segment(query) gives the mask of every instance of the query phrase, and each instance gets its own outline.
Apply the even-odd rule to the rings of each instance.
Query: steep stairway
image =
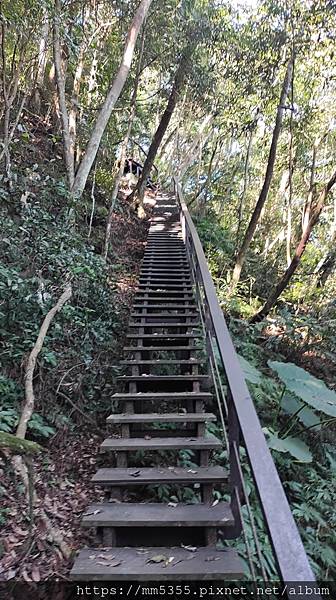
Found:
[[[205,408],[212,398],[205,348],[187,252],[183,240],[177,207],[174,197],[160,196],[157,201],[152,218],[137,291],[131,315],[123,364],[126,374],[119,377],[120,390],[112,399],[119,404],[120,412],[109,415],[107,422],[113,429],[100,448],[105,455],[105,467],[98,470],[92,482],[105,490],[105,502],[89,506],[83,518],[82,526],[96,529],[97,546],[79,552],[71,572],[72,580],[169,580],[236,579],[243,575],[242,564],[235,550],[218,548],[218,531],[225,539],[225,529],[233,525],[233,516],[228,502],[214,502],[214,489],[227,490],[229,473],[227,468],[212,465],[212,454],[222,449],[222,442],[207,431],[207,424],[216,421],[216,416]],[[177,497],[178,502],[166,500],[169,496]]]

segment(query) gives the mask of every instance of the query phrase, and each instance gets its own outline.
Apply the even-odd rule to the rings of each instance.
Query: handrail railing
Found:
[[[226,399],[222,388],[220,407],[224,429],[226,427],[229,444],[229,453],[231,477],[231,504],[236,523],[235,531],[232,531],[232,539],[242,532],[246,541],[242,512],[242,506],[247,504],[247,509],[250,510],[248,494],[245,489],[239,453],[242,443],[245,448],[251,472],[264,517],[278,570],[278,574],[283,582],[308,582],[315,581],[303,544],[293,517],[275,465],[268,447],[251,397],[222,311],[219,305],[214,284],[210,273],[200,240],[184,200],[179,182],[174,179],[175,191],[180,213],[182,232],[190,260],[206,338],[211,371],[216,383],[216,394],[219,399],[218,385],[221,385],[218,366],[224,370],[227,384]],[[256,553],[259,558],[258,562],[263,572],[260,556],[260,549],[256,540]],[[252,530],[255,535],[253,516],[249,513],[252,520]],[[217,357],[214,351],[214,343],[217,347]]]

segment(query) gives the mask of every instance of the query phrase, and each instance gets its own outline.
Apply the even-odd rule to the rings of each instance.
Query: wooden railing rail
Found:
[[[227,383],[226,406],[222,405],[222,409],[226,416],[227,432],[231,471],[231,504],[237,523],[236,527],[237,531],[242,528],[240,504],[243,483],[239,455],[239,446],[244,445],[269,535],[280,578],[286,582],[315,581],[302,541],[295,523],[282,485],[265,438],[234,347],[230,334],[217,298],[216,292],[199,237],[183,197],[180,184],[176,178],[174,182],[176,196],[179,208],[183,235],[191,263],[197,294],[201,296],[201,310],[207,336],[208,347],[215,340],[219,356],[217,360],[224,371]],[[211,356],[213,352],[208,348]]]

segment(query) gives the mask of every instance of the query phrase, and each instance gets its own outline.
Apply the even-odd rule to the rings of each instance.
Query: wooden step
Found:
[[[172,290],[164,290],[160,291],[156,290],[138,290],[135,292],[136,296],[135,300],[143,300],[147,299],[150,301],[156,301],[161,299],[165,301],[171,301],[175,302],[181,299],[192,300],[194,296],[193,291],[183,291],[173,290],[174,295],[169,295],[172,294]],[[145,298],[142,297],[145,296]]]
[[[160,423],[193,423],[212,422],[216,421],[216,416],[211,413],[177,413],[125,413],[111,414],[106,420],[107,423],[112,424],[137,424]]]
[[[213,434],[208,434],[207,436],[189,437],[154,437],[147,439],[150,436],[133,438],[106,438],[100,447],[101,451],[129,451],[146,450],[150,451],[157,450],[179,450],[183,449],[194,450],[210,450],[222,448],[222,444]]]
[[[122,393],[119,392],[112,395],[112,399],[125,401],[132,400],[138,401],[143,400],[159,400],[163,401],[174,400],[188,400],[192,399],[197,400],[206,400],[212,398],[212,394],[208,392],[189,392],[185,391],[183,392],[152,392]]]
[[[169,359],[164,359],[142,360],[125,360],[119,361],[119,364],[124,365],[132,366],[143,365],[151,365],[155,366],[164,365],[200,365],[204,363],[204,361],[197,359],[172,359],[174,360]]]
[[[166,581],[183,580],[187,581],[200,580],[232,580],[242,578],[244,571],[243,565],[236,551],[229,549],[218,550],[206,547],[200,547],[193,553],[184,548],[178,547],[158,547],[142,549],[130,548],[116,548],[112,547],[101,549],[86,549],[80,551],[70,573],[71,580],[89,581],[120,580],[137,582],[134,586],[134,591],[140,586],[138,582],[149,581]],[[167,557],[166,562],[155,562],[158,557]],[[106,559],[101,558],[106,554]]]
[[[187,338],[192,339],[203,338],[203,334],[186,333],[180,334],[176,333],[163,333],[141,334],[136,334],[130,333],[125,336],[129,339],[157,339],[155,340],[162,339],[178,339]]]
[[[182,283],[184,282],[172,284],[162,283],[159,282],[157,283],[149,281],[147,282],[139,282],[137,289],[140,290],[158,291],[160,292],[164,291],[187,290],[192,290],[192,285],[188,283]]]
[[[173,507],[163,503],[124,503],[120,504],[108,503],[95,504],[88,506],[82,520],[82,526],[87,527],[204,527],[225,527],[233,525],[234,521],[229,503],[221,502],[214,506],[202,503],[196,504],[178,504]]]
[[[174,375],[159,375],[146,374],[142,375],[125,375],[117,377],[117,381],[124,382],[168,382],[172,381],[173,382],[177,381],[186,382],[201,381],[205,381],[209,379],[209,375]]]
[[[141,285],[145,284],[155,285],[159,286],[159,284],[170,287],[180,286],[183,284],[188,284],[189,288],[191,285],[191,281],[190,277],[181,277],[173,279],[168,277],[160,276],[154,277],[151,275],[145,275],[147,276],[141,274],[140,277],[139,282]]]
[[[145,267],[146,268],[142,268],[140,272],[140,276],[146,275],[150,275],[154,276],[159,275],[163,275],[170,278],[171,277],[176,277],[176,269],[159,269],[155,268]],[[190,269],[185,268],[183,269],[178,269],[178,272],[182,275],[186,276],[191,275],[191,273]]]
[[[226,483],[228,476],[227,471],[221,467],[197,467],[191,469],[179,467],[156,467],[108,468],[103,468],[98,470],[92,479],[93,483],[110,487],[117,486],[144,485],[167,483],[182,483],[186,484],[199,483]]]
[[[199,312],[195,310],[195,311],[191,312],[191,311],[180,314],[166,312],[148,313],[144,313],[133,311],[130,314],[131,317],[136,318],[183,318],[199,318]],[[143,307],[146,308],[148,307]]]
[[[133,308],[137,310],[142,309],[159,309],[163,308],[167,310],[183,311],[187,311],[192,308],[197,310],[196,302],[190,303],[190,299],[179,299],[179,303],[165,304],[157,304],[147,303],[145,305],[146,300],[142,299],[135,300]],[[162,302],[166,302],[166,299],[162,299],[161,298]],[[180,315],[184,317],[184,312]]]
[[[196,346],[184,346],[179,346],[125,346],[122,350],[129,352],[141,352],[163,351],[167,352],[178,351],[191,352],[202,351],[204,347]]]
[[[150,322],[138,323],[130,321],[128,325],[133,328],[153,328],[151,329],[160,328],[180,328],[178,327],[186,328],[194,328],[198,324],[194,322],[192,323],[180,322],[164,322],[166,321],[160,322],[161,321],[154,322]],[[149,316],[147,315],[142,315],[143,319]]]
[[[171,256],[162,256],[154,253],[146,254],[145,252],[142,263],[143,265],[145,262],[160,263],[170,266],[173,264],[178,264],[182,263],[187,266],[190,267],[188,256],[185,254],[175,256],[169,255]]]

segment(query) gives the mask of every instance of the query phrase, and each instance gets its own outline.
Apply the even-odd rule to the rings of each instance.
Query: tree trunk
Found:
[[[308,224],[297,247],[293,258],[289,266],[270,295],[262,309],[251,318],[252,323],[258,322],[267,316],[275,304],[281,294],[287,286],[299,265],[312,231],[318,221],[328,195],[330,191],[336,182],[336,170],[326,185],[319,194],[315,207],[312,209]]]
[[[143,200],[146,184],[159,148],[165,133],[167,129],[171,118],[178,101],[179,95],[183,86],[190,54],[190,47],[184,51],[176,72],[172,88],[165,111],[162,116],[151,143],[145,163],[140,177],[137,184],[136,188],[132,194],[132,198],[137,197],[138,211],[139,217],[144,218]]]
[[[118,172],[115,179],[111,199],[109,212],[107,220],[103,255],[105,260],[107,260],[112,224],[113,214],[116,201],[121,180],[123,175],[125,163],[127,148],[136,112],[136,102],[141,70],[142,59],[144,47],[145,35],[145,26],[144,24],[141,39],[141,44],[135,81],[131,101],[127,132],[121,146],[120,163]]]
[[[274,167],[276,156],[277,148],[284,112],[284,105],[288,94],[289,86],[292,78],[293,60],[292,55],[287,66],[286,72],[282,87],[276,118],[268,160],[264,182],[256,205],[252,215],[243,240],[242,245],[237,255],[236,262],[233,273],[232,282],[232,292],[240,279],[241,272],[250,245],[257,227],[262,210],[266,202],[273,176]]]
[[[253,137],[254,128],[253,125],[250,129],[247,148],[244,166],[244,181],[242,193],[239,204],[238,213],[238,222],[236,238],[237,244],[239,243],[240,232],[243,216],[243,211],[245,198],[249,176],[249,166]]]
[[[93,163],[95,159],[102,137],[111,115],[113,109],[120,95],[125,83],[130,69],[136,42],[139,32],[151,4],[152,0],[142,0],[133,18],[126,40],[122,61],[117,74],[97,118],[83,157],[75,177],[74,183],[71,190],[74,196],[80,197],[82,194]]]
[[[214,117],[214,114],[210,113],[205,116],[203,121],[200,126],[198,133],[195,137],[189,149],[188,149],[184,158],[182,161],[178,170],[178,178],[181,180],[187,170],[194,160],[194,155],[197,149],[202,143],[203,138],[203,134],[206,129],[211,122]]]
[[[58,93],[58,99],[60,112],[60,116],[62,128],[63,146],[64,159],[67,173],[68,181],[70,189],[72,188],[74,181],[74,147],[71,140],[69,125],[69,117],[66,103],[65,86],[65,79],[62,67],[60,40],[60,34],[59,21],[61,10],[60,0],[55,0],[55,14],[53,22],[53,48],[56,82]]]

